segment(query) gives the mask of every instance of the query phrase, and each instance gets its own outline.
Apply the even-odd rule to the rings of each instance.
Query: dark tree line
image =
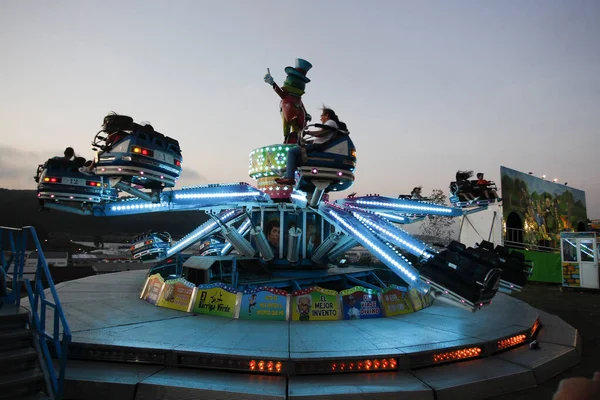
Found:
[[[99,236],[105,242],[112,238],[127,238],[144,231],[167,231],[174,237],[180,237],[186,234],[208,219],[203,211],[186,212],[154,213],[117,217],[101,217],[83,216],[56,211],[40,212],[36,192],[32,190],[14,190],[0,189],[0,225],[12,227],[34,226],[41,240],[49,239],[72,239],[92,241]]]

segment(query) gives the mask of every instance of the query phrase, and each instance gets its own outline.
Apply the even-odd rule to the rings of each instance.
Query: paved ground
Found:
[[[503,396],[494,397],[493,400],[514,400],[551,399],[561,379],[578,376],[592,377],[593,373],[600,370],[600,292],[561,290],[561,286],[537,283],[527,285],[522,292],[513,294],[513,296],[526,302],[534,307],[562,318],[565,322],[579,330],[583,344],[583,359],[581,363],[551,379],[538,387]]]

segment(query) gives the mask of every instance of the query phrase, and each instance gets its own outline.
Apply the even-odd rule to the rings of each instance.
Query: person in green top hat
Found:
[[[280,112],[282,117],[283,125],[284,143],[297,143],[299,134],[305,126],[307,122],[311,120],[311,116],[306,111],[301,98],[304,93],[306,83],[311,82],[306,76],[308,71],[312,68],[312,64],[305,60],[298,58],[294,67],[289,66],[285,68],[287,76],[281,88],[275,83],[269,69],[267,69],[268,73],[264,76],[264,81],[272,86],[281,99],[280,104]]]

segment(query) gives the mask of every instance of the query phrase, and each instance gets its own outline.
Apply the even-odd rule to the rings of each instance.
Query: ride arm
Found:
[[[108,204],[105,207],[104,211],[106,216],[137,214],[152,212],[187,211],[205,209],[231,209],[246,206],[253,203],[262,203],[270,200],[270,197],[252,186],[245,183],[235,183],[233,184],[204,185],[172,191],[169,196],[164,196],[160,203],[151,203],[147,201],[135,199]]]
[[[209,220],[204,223],[177,242],[172,245],[167,252],[164,258],[170,257],[174,254],[184,250],[194,244],[222,230],[221,228],[245,213],[239,209],[237,210],[227,210],[223,211],[216,216],[216,219],[222,223],[220,224],[214,219]]]
[[[412,264],[380,238],[367,226],[354,216],[348,209],[324,201],[319,204],[319,214],[323,216],[326,220],[334,224],[341,230],[354,237],[356,241],[368,250],[391,270],[406,282],[409,286],[426,293],[429,287],[419,279],[419,272]]]
[[[376,195],[374,196],[366,196],[341,199],[336,201],[336,204],[358,207],[374,212],[385,212],[402,213],[412,215],[431,215],[451,217],[461,216],[465,213],[463,209],[416,200],[400,199]]]

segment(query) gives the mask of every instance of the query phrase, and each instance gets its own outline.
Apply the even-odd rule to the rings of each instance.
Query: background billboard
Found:
[[[587,216],[585,192],[574,188],[501,166],[501,182],[504,226],[507,230],[505,236],[507,241],[556,248],[560,248],[560,231],[584,231],[586,227]]]

